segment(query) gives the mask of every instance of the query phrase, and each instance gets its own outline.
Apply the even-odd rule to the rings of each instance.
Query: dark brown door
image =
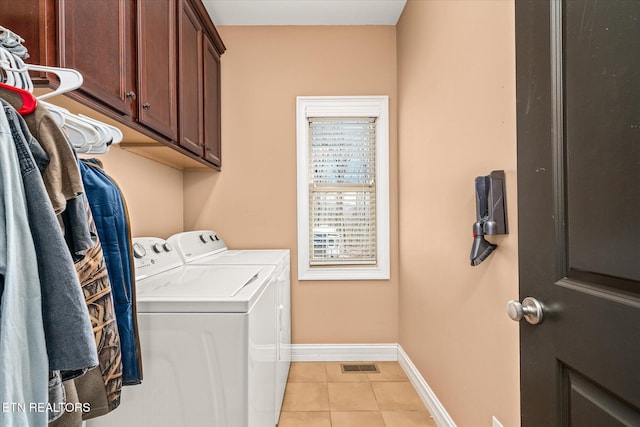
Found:
[[[134,52],[135,6],[133,0],[59,0],[58,19],[60,66],[76,69],[83,75],[84,81],[80,91],[89,95],[95,100],[105,104],[124,115],[131,116],[134,108],[135,88]]]
[[[176,75],[177,65],[176,51],[177,47],[176,28],[177,24],[176,17],[177,8],[176,0],[138,0],[137,4],[138,8],[138,83],[139,87],[138,102],[138,121],[173,141],[177,140],[177,79]]]
[[[535,297],[543,304],[544,318],[540,325],[532,325],[522,320],[520,326],[522,423],[524,427],[557,426],[640,426],[640,0],[618,0],[516,0],[517,83],[520,297]]]
[[[204,126],[205,159],[213,164],[217,166],[221,166],[221,137],[220,114],[220,58],[214,46],[209,39],[205,36],[204,59]]]
[[[202,62],[203,56],[203,37],[201,25],[188,0],[182,0],[180,23],[180,40],[179,77],[180,133],[179,144],[190,151],[201,156],[203,155],[203,101],[202,78],[203,68]]]

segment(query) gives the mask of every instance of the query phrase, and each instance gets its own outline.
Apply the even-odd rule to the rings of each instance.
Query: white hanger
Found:
[[[9,40],[14,41],[20,44],[24,42],[25,40],[17,34],[10,30],[0,25],[0,40],[4,41],[5,40]]]
[[[78,152],[84,153],[88,151],[91,146],[99,142],[99,136],[97,132],[93,127],[81,122],[75,122],[71,119],[65,120],[65,124],[62,129],[70,142]]]
[[[116,144],[121,142],[123,138],[122,132],[117,128],[94,119],[83,115],[76,115],[63,108],[45,102],[41,102],[49,111],[56,122],[61,128],[77,151],[83,153],[103,154],[107,152],[110,144]],[[27,64],[10,51],[0,46],[0,67],[6,76],[5,83],[32,92],[33,84],[28,71],[40,71],[57,75],[59,82],[58,87],[53,91],[37,97],[38,102],[79,88],[83,82],[83,76],[74,69]],[[0,25],[0,41],[8,41],[20,44],[25,40]]]
[[[122,132],[117,128],[84,115],[80,114],[76,115],[61,107],[42,101],[40,102],[47,107],[52,114],[59,116],[63,123],[62,127],[77,151],[84,153],[92,153],[101,154],[107,152],[109,144],[116,144],[121,142],[123,138]]]
[[[75,90],[81,86],[83,82],[83,77],[77,70],[66,68],[42,66],[40,65],[26,64],[19,58],[15,56],[9,51],[0,46],[0,65],[5,71],[7,75],[7,84],[18,87],[22,89],[33,91],[33,84],[28,72],[29,70],[36,71],[41,71],[51,73],[57,76],[59,80],[59,86],[52,92],[41,95],[37,99],[42,100]]]
[[[118,128],[114,126],[104,123],[82,114],[78,114],[78,116],[96,125],[102,127],[109,132],[110,137],[111,141],[111,144],[119,144],[123,139],[123,135],[122,131]]]
[[[58,77],[60,83],[58,87],[53,91],[37,97],[38,100],[42,100],[68,92],[72,91],[80,87],[83,82],[83,77],[77,70],[66,68],[42,66],[40,65],[25,64],[28,70],[48,72],[54,74]]]
[[[0,46],[0,66],[4,71],[5,78],[5,82],[7,85],[14,86],[18,87],[17,82],[21,79],[15,80],[16,73],[14,72],[15,64],[12,54]]]
[[[22,59],[19,57],[14,56],[17,67],[24,72],[20,72],[20,76],[25,90],[27,90],[32,93],[34,89],[33,83],[28,72],[28,68]]]

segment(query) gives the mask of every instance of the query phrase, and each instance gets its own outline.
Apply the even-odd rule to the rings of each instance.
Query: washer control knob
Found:
[[[199,236],[202,243],[207,243],[207,239],[204,233],[203,234],[199,234],[201,235]]]
[[[213,234],[209,234],[209,236],[210,240],[215,242],[217,239],[216,240],[216,235],[212,233]]]
[[[173,247],[171,246],[169,242],[165,242],[163,246],[163,247],[166,252],[170,252],[173,251]]]
[[[133,246],[134,257],[139,259],[144,257],[146,255],[146,251],[143,246],[139,243],[134,243]]]
[[[152,247],[153,251],[158,254],[162,252],[163,250],[163,248],[161,244],[159,243],[154,243]]]

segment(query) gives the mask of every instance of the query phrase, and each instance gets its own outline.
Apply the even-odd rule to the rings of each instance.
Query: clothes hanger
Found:
[[[16,92],[22,90],[23,106],[18,112],[26,114],[28,109],[35,110],[37,100],[44,100],[79,88],[83,82],[83,76],[74,69],[25,64],[20,57],[5,49],[0,44],[0,66],[7,76],[7,83],[11,82],[10,86],[0,86]],[[76,115],[63,108],[47,103],[42,103],[52,115],[55,121],[60,125],[72,144],[79,152],[101,154],[106,153],[110,144],[122,142],[123,134],[119,129],[83,115]],[[28,71],[40,71],[54,74],[59,79],[59,85],[55,90],[35,98],[31,93],[33,89],[33,84]],[[0,25],[0,42],[14,46],[23,43],[24,39]],[[25,50],[23,58],[29,57]]]
[[[21,88],[33,93],[34,88],[33,83],[28,72],[28,68],[24,62],[21,58],[14,55],[10,55],[14,58],[17,68],[22,71],[19,74],[21,81]]]
[[[5,41],[14,42],[20,44],[22,44],[25,40],[17,34],[10,30],[0,25],[0,41]]]
[[[33,94],[23,89],[18,88],[14,86],[9,85],[0,82],[0,87],[13,92],[20,95],[22,103],[21,107],[17,109],[17,112],[22,115],[27,115],[32,113],[35,111],[37,104],[37,100]]]
[[[104,128],[109,132],[111,139],[111,144],[119,144],[123,139],[123,135],[122,131],[118,128],[114,126],[104,123],[82,114],[78,114],[78,116],[96,125],[96,126],[100,126]]]
[[[72,144],[76,149],[80,149],[86,146],[99,143],[101,137],[95,125],[89,123],[83,119],[73,114],[66,109],[47,102],[42,101],[42,105],[51,113],[60,118],[62,122],[61,127],[63,131],[67,134]]]
[[[41,71],[54,74],[58,77],[59,83],[58,87],[53,91],[37,97],[38,99],[43,100],[72,91],[80,87],[83,82],[83,76],[76,70],[67,68],[43,66],[40,65],[26,64],[0,46],[0,65],[7,74],[8,78],[6,83],[28,90],[33,90],[33,83],[27,71]]]
[[[15,74],[12,70],[12,65],[11,61],[14,57],[10,53],[0,46],[0,67],[4,70],[5,80],[5,84],[12,86],[16,86],[17,80],[16,82]]]
[[[59,83],[58,87],[53,91],[37,97],[37,99],[42,100],[72,91],[80,87],[83,82],[83,76],[76,70],[67,68],[43,66],[39,65],[25,64],[27,70],[34,71],[40,71],[52,73],[58,77]]]

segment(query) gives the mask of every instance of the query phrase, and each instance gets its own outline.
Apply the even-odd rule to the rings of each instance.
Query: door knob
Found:
[[[142,105],[143,109],[148,110],[152,109],[151,108],[151,107],[150,103],[145,103]]]
[[[519,321],[524,317],[527,322],[534,325],[539,324],[543,321],[543,306],[538,300],[532,297],[525,297],[521,304],[519,301],[510,300],[507,305],[507,312],[510,318],[515,321]]]

